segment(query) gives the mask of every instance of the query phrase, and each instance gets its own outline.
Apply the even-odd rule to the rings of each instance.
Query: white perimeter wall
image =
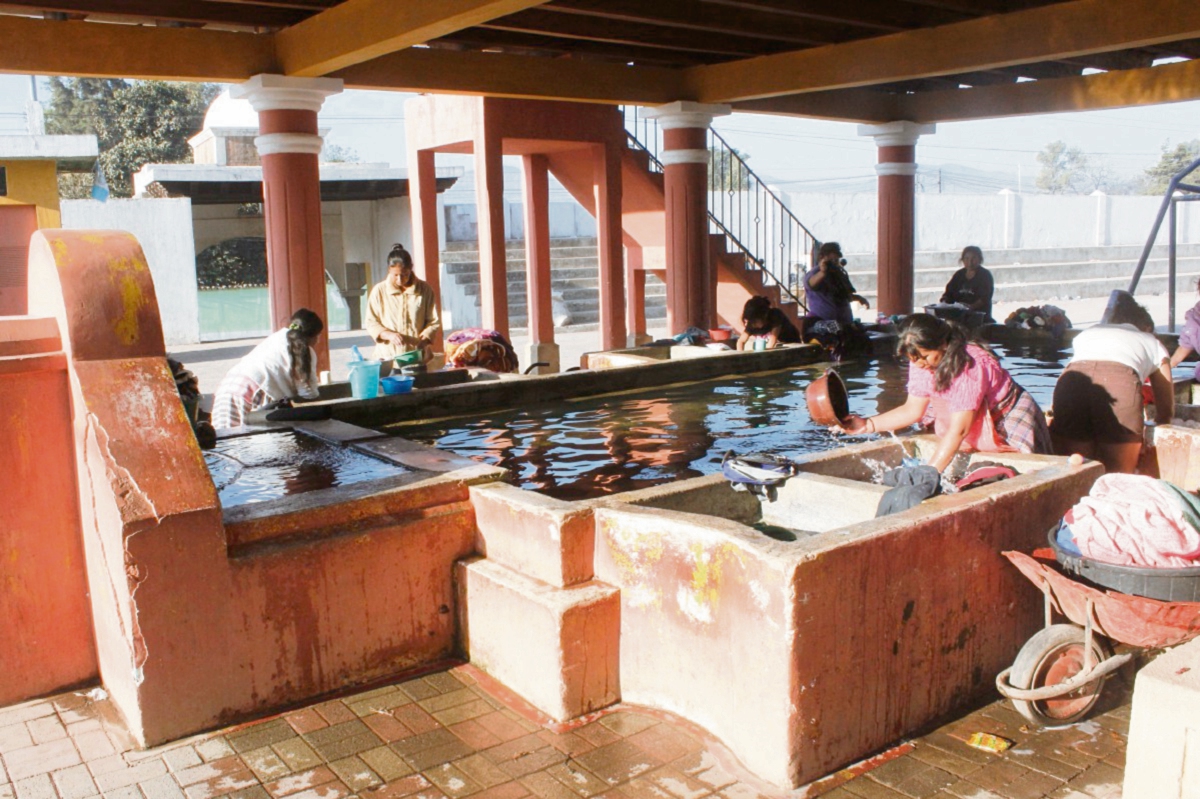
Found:
[[[1145,244],[1161,202],[1161,197],[1092,195],[1084,196],[998,194],[993,195],[917,194],[915,208],[915,248],[919,251],[953,251],[973,243],[985,249],[1031,249]],[[877,200],[875,194],[825,194],[776,191],[785,204],[818,239],[839,241],[846,252],[874,253],[877,245]],[[1178,204],[1178,243],[1200,243],[1200,210],[1195,202]],[[1167,230],[1165,221],[1157,242],[1167,243]]]
[[[199,340],[199,312],[197,295],[191,200],[184,199],[114,199],[104,203],[92,200],[64,200],[61,204],[62,224],[67,229],[127,230],[137,237],[145,253],[154,280],[166,346],[194,343]]]

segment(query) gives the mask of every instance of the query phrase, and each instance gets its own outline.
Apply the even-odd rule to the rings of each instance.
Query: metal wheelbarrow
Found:
[[[1115,655],[1109,641],[1140,649],[1153,649],[1177,645],[1200,635],[1200,602],[1164,601],[1093,587],[1066,576],[1057,563],[1053,549],[1043,548],[1028,554],[1012,551],[1002,553],[1043,593],[1045,601],[1045,627],[1024,644],[1012,666],[996,676],[996,688],[1025,719],[1043,726],[1065,726],[1084,719],[1097,704],[1108,676],[1129,662],[1138,651],[1124,651]],[[1053,623],[1056,612],[1072,623]]]

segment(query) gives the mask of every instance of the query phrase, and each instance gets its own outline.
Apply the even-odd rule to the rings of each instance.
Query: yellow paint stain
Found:
[[[742,562],[742,552],[733,544],[724,544],[715,547],[696,542],[692,547],[693,565],[691,588],[694,600],[701,605],[709,608],[715,613],[720,597],[723,581],[724,566],[731,561]]]
[[[140,333],[139,318],[139,311],[146,303],[146,299],[142,291],[140,282],[134,274],[122,274],[117,276],[119,293],[122,305],[122,310],[114,325],[114,331],[122,343],[130,345],[137,341]],[[113,264],[114,272],[119,268],[123,271],[127,270],[126,266]]]

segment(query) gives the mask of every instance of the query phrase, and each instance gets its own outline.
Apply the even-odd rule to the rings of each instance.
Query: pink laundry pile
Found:
[[[1091,559],[1112,564],[1162,568],[1184,568],[1200,566],[1200,501],[1168,482],[1140,475],[1108,474],[1098,479],[1087,496],[1081,499],[1064,517],[1082,554]]]

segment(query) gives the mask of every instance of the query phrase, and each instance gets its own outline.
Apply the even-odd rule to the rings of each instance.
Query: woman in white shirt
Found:
[[[1164,347],[1153,334],[1154,325],[1149,313],[1128,295],[1120,295],[1112,314],[1110,324],[1098,325],[1082,332],[1073,340],[1073,356],[1056,385],[1053,397],[1053,418],[1050,429],[1055,451],[1059,455],[1079,454],[1102,462],[1107,472],[1135,473],[1142,446],[1144,419],[1143,382],[1148,379],[1153,392],[1157,423],[1168,423],[1173,415],[1174,394],[1169,355]]]
[[[323,330],[323,322],[316,313],[308,309],[299,309],[292,317],[288,326],[272,334],[238,362],[220,383],[215,394],[212,412],[212,424],[216,430],[244,425],[246,414],[282,399],[300,398],[315,399],[319,397],[316,353],[312,346]]]

